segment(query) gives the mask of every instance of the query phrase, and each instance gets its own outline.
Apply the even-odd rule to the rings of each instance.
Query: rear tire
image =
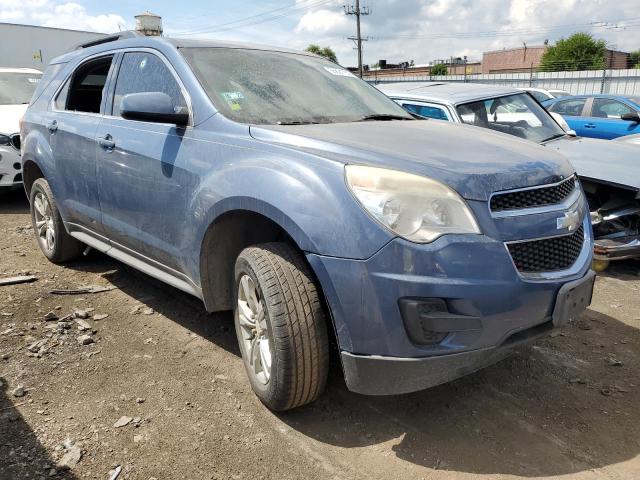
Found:
[[[235,287],[236,296],[234,316],[237,335],[243,360],[252,388],[261,401],[271,410],[284,411],[304,405],[316,400],[325,388],[329,366],[329,351],[326,321],[317,289],[310,270],[301,253],[284,243],[268,243],[247,248],[241,252],[237,259],[235,269]]]
[[[32,223],[38,244],[44,255],[53,263],[63,263],[77,258],[83,253],[84,245],[67,233],[59,212],[53,194],[47,181],[43,177],[34,181],[30,193],[30,206]]]

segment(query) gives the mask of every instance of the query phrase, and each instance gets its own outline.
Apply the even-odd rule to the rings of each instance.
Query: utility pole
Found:
[[[370,9],[367,7],[360,7],[360,0],[355,0],[355,5],[344,6],[344,10],[346,15],[356,15],[357,31],[357,35],[353,39],[356,43],[357,48],[358,52],[358,69],[359,77],[362,78],[363,76],[362,47],[362,43],[363,39],[361,35],[361,21],[360,17],[365,16],[370,14]]]

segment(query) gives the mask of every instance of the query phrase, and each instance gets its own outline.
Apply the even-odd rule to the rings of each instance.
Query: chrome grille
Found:
[[[510,243],[506,244],[516,267],[521,273],[530,273],[549,272],[565,270],[571,267],[576,261],[582,249],[584,238],[584,227],[580,226],[578,230],[572,234],[545,239]]]
[[[492,212],[498,212],[538,207],[558,204],[562,202],[571,195],[576,187],[576,180],[573,176],[559,183],[554,185],[511,192],[500,193],[493,195],[490,201],[490,208]]]

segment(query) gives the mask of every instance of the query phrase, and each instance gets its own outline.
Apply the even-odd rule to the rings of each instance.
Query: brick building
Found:
[[[548,47],[544,45],[542,46],[530,46],[485,52],[483,53],[482,66],[482,74],[497,73],[510,73],[525,72],[539,68],[544,53]],[[630,53],[606,49],[605,53],[605,64],[607,68],[614,69],[621,69],[630,68]]]

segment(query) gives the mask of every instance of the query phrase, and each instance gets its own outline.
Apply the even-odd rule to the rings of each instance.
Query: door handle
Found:
[[[584,125],[584,128],[596,128],[596,125],[592,123],[589,123]]]
[[[51,133],[55,133],[58,129],[58,125],[56,120],[54,120],[47,124],[47,128],[50,132]]]
[[[113,137],[109,134],[108,134],[103,137],[98,137],[98,142],[100,146],[109,151],[113,150],[115,146],[115,141],[113,141]]]

